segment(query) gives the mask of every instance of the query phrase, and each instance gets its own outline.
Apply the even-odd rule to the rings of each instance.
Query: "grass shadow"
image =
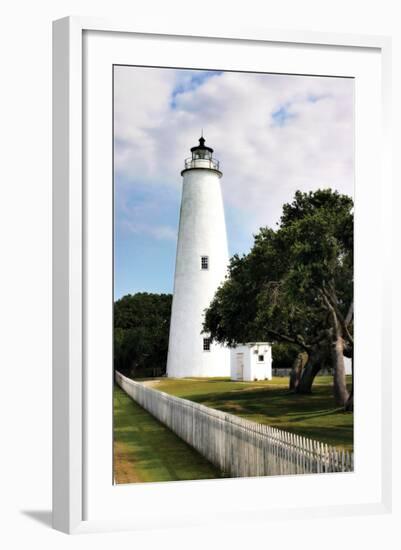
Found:
[[[162,380],[160,384],[160,390],[219,410],[246,418],[253,421],[265,424],[306,437],[350,450],[353,448],[353,414],[344,412],[336,403],[333,396],[332,381],[329,377],[321,377],[315,385],[311,394],[306,395],[296,394],[288,390],[288,381],[279,380],[256,382],[240,383],[218,378],[208,379]]]

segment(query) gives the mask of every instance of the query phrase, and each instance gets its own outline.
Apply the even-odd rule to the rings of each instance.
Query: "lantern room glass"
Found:
[[[193,160],[200,159],[205,159],[209,160],[212,159],[212,154],[210,150],[205,148],[201,148],[199,147],[192,152],[192,158]]]

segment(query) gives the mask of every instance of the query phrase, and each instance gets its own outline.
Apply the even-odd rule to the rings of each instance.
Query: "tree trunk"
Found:
[[[302,375],[298,385],[296,389],[296,393],[304,394],[308,394],[312,393],[312,385],[315,377],[321,368],[324,361],[322,350],[319,344],[316,348],[312,349],[311,353],[305,366],[302,371]]]
[[[353,303],[350,307],[345,320],[342,317],[337,305],[338,301],[334,291],[329,292],[324,286],[321,290],[321,297],[329,312],[331,313],[333,332],[331,348],[331,354],[333,369],[333,378],[334,396],[337,404],[345,407],[350,396],[346,384],[346,377],[344,361],[344,353],[347,347],[344,338],[346,335],[351,344],[353,344],[353,339],[348,329],[348,327],[353,315]]]
[[[297,391],[302,376],[303,370],[308,361],[308,354],[304,351],[299,353],[294,361],[290,375],[289,388],[292,391]]]
[[[344,339],[338,330],[337,334],[332,344],[332,355],[333,373],[334,395],[337,404],[345,407],[349,397],[349,393],[346,384],[346,377],[344,359]]]
[[[344,410],[347,412],[353,412],[353,392],[352,390],[347,401],[344,407]]]

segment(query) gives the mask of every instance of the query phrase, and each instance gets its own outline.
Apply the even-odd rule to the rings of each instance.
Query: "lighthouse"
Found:
[[[213,377],[230,375],[230,350],[212,341],[207,334],[202,333],[205,310],[209,305],[218,287],[223,281],[226,275],[228,263],[228,250],[224,210],[220,182],[222,175],[218,161],[213,156],[213,149],[205,145],[205,140],[202,135],[197,146],[191,147],[191,157],[185,160],[185,166],[181,173],[183,180],[172,307],[167,366],[167,376],[179,378],[186,377]]]

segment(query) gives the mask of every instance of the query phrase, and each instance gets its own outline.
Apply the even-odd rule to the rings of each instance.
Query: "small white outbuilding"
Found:
[[[272,349],[270,344],[265,342],[254,342],[237,345],[236,347],[231,348],[231,380],[244,381],[248,381],[272,379]]]
[[[344,356],[344,363],[345,371],[346,375],[352,375],[352,359]]]

